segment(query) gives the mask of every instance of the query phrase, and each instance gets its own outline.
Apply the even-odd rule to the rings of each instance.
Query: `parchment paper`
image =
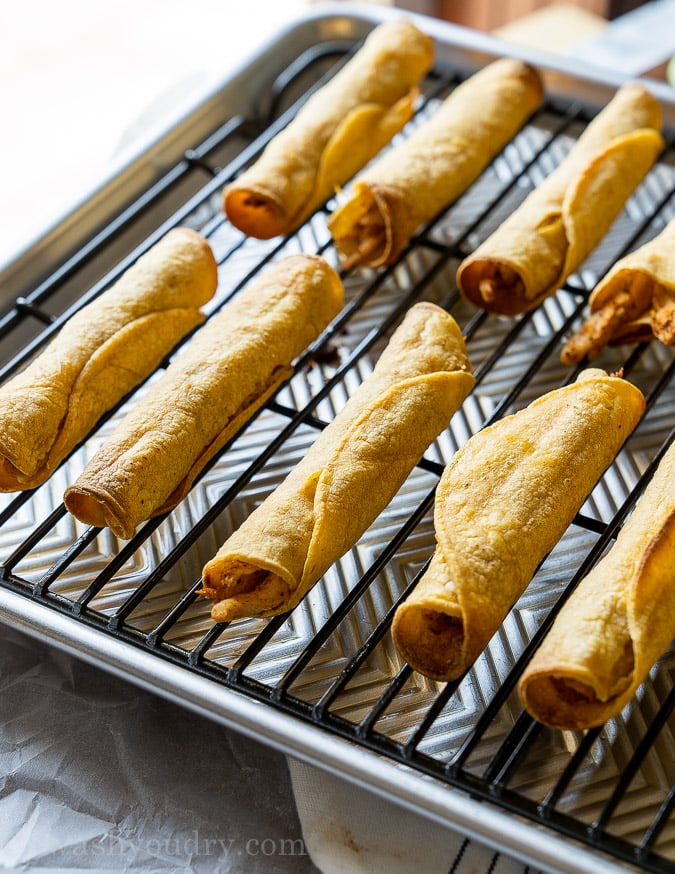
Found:
[[[285,759],[283,755],[7,627],[0,625],[0,870],[46,874],[75,871],[156,872],[278,872],[286,874],[310,874],[317,871],[304,846]]]

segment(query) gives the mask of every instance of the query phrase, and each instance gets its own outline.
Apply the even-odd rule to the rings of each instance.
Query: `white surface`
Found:
[[[291,758],[289,767],[306,849],[323,874],[444,874],[456,874],[536,874],[531,867],[467,839],[441,825],[382,799],[374,799],[371,794],[339,778]]]
[[[105,175],[144,117],[158,105],[168,114],[189,107],[195,95],[253,52],[282,26],[304,12],[312,0],[101,0],[22,0],[16,3],[0,0],[2,23],[0,31],[0,115],[2,122],[2,142],[0,154],[0,200],[1,208],[0,264],[26,245],[76,203]]]

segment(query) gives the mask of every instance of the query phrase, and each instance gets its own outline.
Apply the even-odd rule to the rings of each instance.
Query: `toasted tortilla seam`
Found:
[[[519,681],[519,693],[526,709],[536,719],[550,726],[563,729],[585,729],[600,725],[619,714],[632,698],[654,664],[667,648],[675,633],[675,444],[665,454],[646,489],[609,550],[579,584],[564,605]]]
[[[270,142],[254,165],[226,188],[223,195],[223,207],[230,222],[245,233],[255,237],[266,238],[290,232],[299,226],[346,181],[383,147],[411,118],[419,82],[431,67],[434,52],[432,40],[406,19],[384,22],[375,28],[356,55],[324,86],[315,93],[288,126]]]
[[[295,255],[276,262],[220,311],[192,339],[171,364],[164,375],[134,407],[64,495],[67,509],[83,522],[95,525],[105,523],[120,537],[129,538],[142,521],[170,509],[183,498],[203,467],[253,414],[291,372],[292,361],[314,340],[342,308],[343,289],[337,273],[319,256]]]
[[[541,561],[557,543],[604,469],[608,466],[644,411],[645,401],[640,391],[628,382],[598,370],[586,370],[573,384],[546,394],[517,413],[499,421],[473,436],[456,454],[443,473],[436,495],[434,515],[437,545],[430,565],[409,597],[397,608],[392,627],[393,639],[401,655],[418,671],[438,681],[460,678],[481,653],[531,579]],[[443,627],[442,617],[458,620]]]
[[[616,262],[591,293],[589,300],[590,315],[576,334],[568,340],[561,354],[562,361],[568,365],[586,359],[593,360],[607,344],[614,345],[652,340],[656,336],[667,345],[675,345],[675,218],[671,220],[657,236]],[[661,321],[669,323],[667,330]]]
[[[648,172],[664,145],[660,130],[662,118],[659,103],[647,90],[636,84],[628,84],[619,89],[611,101],[586,128],[562,162],[478,248],[459,265],[457,280],[461,291],[474,305],[495,313],[514,315],[531,310],[556,291],[598,244],[618,216],[628,197]]]
[[[203,571],[203,591],[214,603],[211,616],[217,621],[229,621],[238,617],[275,615],[295,607],[328,567],[352,545],[389,502],[431,441],[441,432],[474,384],[462,336],[454,320],[436,305],[426,303],[413,306],[383,352],[375,368],[283,482],[228,539]],[[255,587],[249,584],[258,571]]]
[[[513,138],[542,100],[542,85],[538,74],[528,65],[514,59],[500,59],[485,67],[458,86],[427,121],[418,128],[400,145],[381,157],[355,182],[352,195],[329,217],[329,227],[346,268],[356,265],[378,266],[393,262],[418,228],[465,192],[504,145]]]
[[[0,389],[0,491],[11,491],[35,488],[45,481],[80,440],[92,429],[101,416],[155,369],[178,341],[205,319],[199,308],[211,298],[217,285],[217,265],[207,241],[193,230],[181,228],[172,230],[123,274],[116,284],[69,319],[46,348],[20,373]]]

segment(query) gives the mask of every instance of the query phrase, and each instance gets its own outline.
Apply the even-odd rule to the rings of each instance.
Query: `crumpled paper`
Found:
[[[226,872],[234,874],[317,874],[303,840],[284,756],[269,748],[5,626],[0,626],[0,871],[48,873],[96,871],[135,872]]]

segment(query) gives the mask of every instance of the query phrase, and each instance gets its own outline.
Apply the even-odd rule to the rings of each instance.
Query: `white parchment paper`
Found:
[[[317,872],[303,841],[285,758],[279,753],[0,624],[0,870],[46,874],[75,871],[164,872],[276,872],[294,874]]]

